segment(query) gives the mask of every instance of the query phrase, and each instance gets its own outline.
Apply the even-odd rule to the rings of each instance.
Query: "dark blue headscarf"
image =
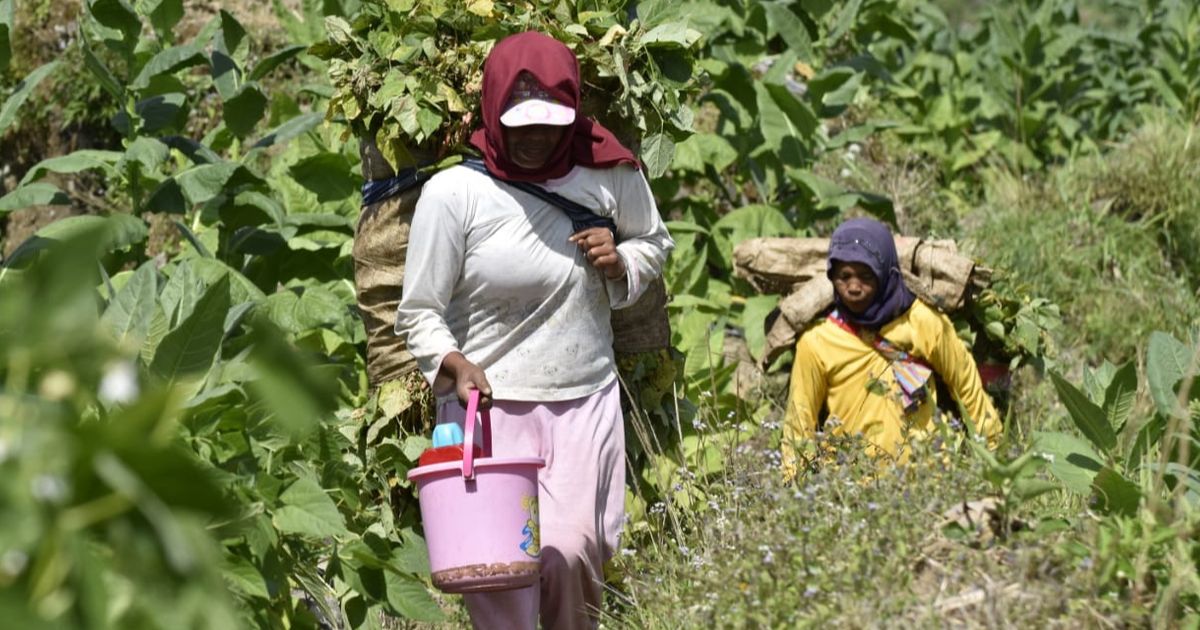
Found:
[[[863,263],[871,269],[879,281],[879,286],[871,305],[862,314],[855,314],[847,308],[835,291],[834,296],[839,312],[847,320],[863,328],[878,329],[905,313],[917,298],[905,285],[900,271],[898,256],[891,231],[883,224],[871,218],[857,218],[848,220],[839,225],[831,239],[826,274],[832,279],[834,261]]]

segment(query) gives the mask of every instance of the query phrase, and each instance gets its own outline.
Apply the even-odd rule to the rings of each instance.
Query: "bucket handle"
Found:
[[[476,414],[480,414],[480,422],[482,429],[483,447],[480,454],[485,457],[490,457],[492,448],[490,416],[490,410],[479,410],[480,392],[476,389],[472,389],[469,395],[466,412],[464,433],[462,473],[464,478],[468,480],[474,480],[474,437]]]

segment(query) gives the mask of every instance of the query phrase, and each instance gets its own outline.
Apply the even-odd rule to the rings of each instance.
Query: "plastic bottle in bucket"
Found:
[[[463,457],[464,436],[461,427],[454,423],[444,423],[436,426],[433,433],[432,448],[427,449],[419,456],[418,466],[425,466],[437,463],[460,461]],[[478,445],[472,444],[475,458],[479,458],[485,456]]]
[[[479,400],[479,391],[472,391],[467,407],[465,435],[459,446],[455,460],[423,465],[409,471],[408,476],[417,487],[434,586],[446,592],[459,593],[515,589],[537,583],[540,573],[540,538],[537,503],[537,470],[545,464],[540,457],[515,458],[477,457],[481,451],[474,443],[475,418]],[[482,454],[490,455],[490,414],[484,410],[481,423],[484,435]],[[460,448],[461,444],[471,444],[473,448]],[[426,452],[445,448],[445,444]]]

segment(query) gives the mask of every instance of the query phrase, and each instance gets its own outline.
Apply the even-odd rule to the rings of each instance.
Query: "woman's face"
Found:
[[[567,126],[545,125],[528,125],[517,127],[504,126],[504,139],[508,159],[524,170],[538,170],[546,164],[563,138]]]
[[[860,314],[867,310],[873,302],[879,286],[879,280],[867,265],[857,262],[834,261],[832,277],[834,287],[843,304],[854,314]]]

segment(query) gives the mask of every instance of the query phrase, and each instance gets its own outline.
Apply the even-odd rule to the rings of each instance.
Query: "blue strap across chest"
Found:
[[[496,176],[488,170],[485,163],[477,158],[466,158],[461,165],[487,175],[510,186],[534,196],[561,209],[571,220],[574,232],[578,232],[588,228],[601,227],[609,229],[616,239],[616,225],[612,218],[597,215],[590,209],[559,194],[549,191],[534,183],[507,180]]]

